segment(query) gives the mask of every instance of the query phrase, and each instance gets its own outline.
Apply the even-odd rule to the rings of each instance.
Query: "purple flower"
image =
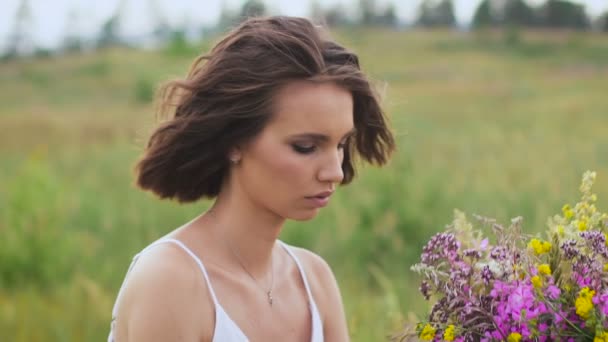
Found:
[[[507,250],[505,247],[501,246],[496,246],[491,250],[490,255],[491,258],[496,260],[499,261],[505,260],[507,257]]]
[[[561,293],[561,291],[557,286],[553,285],[549,285],[546,290],[547,294],[547,296],[551,299],[555,300],[558,299]]]
[[[589,215],[591,223],[586,231],[574,233],[573,239],[565,240],[559,229],[549,231],[549,239],[554,248],[550,253],[539,254],[525,245],[529,237],[521,233],[520,219],[513,219],[510,228],[503,228],[490,219],[481,218],[483,223],[491,223],[496,237],[497,245],[491,245],[486,237],[480,241],[480,231],[471,230],[471,226],[463,215],[456,217],[454,229],[434,235],[424,248],[421,258],[421,263],[411,268],[424,276],[420,289],[427,301],[431,296],[438,296],[427,320],[437,327],[436,341],[442,341],[442,333],[447,325],[454,325],[458,333],[454,340],[459,342],[478,341],[490,342],[511,340],[526,341],[573,341],[592,340],[596,331],[608,331],[608,235],[596,227],[596,217],[585,213],[585,196],[575,207],[576,215]],[[579,292],[584,286],[596,290],[594,297],[590,298],[593,303],[593,317],[586,320],[577,314]],[[553,222],[563,231],[566,223],[560,215]],[[467,240],[459,241],[456,236]]]
[[[599,307],[602,314],[608,318],[608,289],[600,294],[595,295],[592,299],[592,302],[598,307]]]
[[[429,300],[430,298],[430,287],[427,281],[422,281],[422,282],[419,289],[421,293],[422,293],[426,300]]]
[[[455,236],[450,233],[439,233],[434,235],[424,248],[421,258],[422,263],[429,265],[434,265],[438,261],[445,258],[452,262],[458,260],[458,255],[457,253],[460,247],[460,242],[456,240]]]
[[[481,276],[484,282],[484,284],[488,285],[490,282],[490,281],[494,279],[494,276],[488,265],[486,265],[482,268],[481,275]]]
[[[563,242],[561,246],[561,248],[564,252],[564,256],[568,259],[572,259],[580,255],[578,248],[576,248],[577,242],[574,240],[568,240],[564,242]]]
[[[587,243],[587,244],[593,252],[602,255],[604,258],[608,258],[608,250],[606,244],[606,240],[604,234],[600,231],[592,230],[584,231],[579,234]]]

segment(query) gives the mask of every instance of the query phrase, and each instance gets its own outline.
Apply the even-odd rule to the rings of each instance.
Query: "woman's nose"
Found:
[[[318,180],[324,182],[341,183],[344,177],[342,166],[343,158],[343,150],[337,150],[334,152],[330,153],[330,157],[326,158],[321,167],[318,174]]]

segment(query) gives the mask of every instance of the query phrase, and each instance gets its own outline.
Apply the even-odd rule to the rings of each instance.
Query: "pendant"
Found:
[[[271,307],[273,305],[273,301],[272,292],[270,291],[267,292],[268,301]]]

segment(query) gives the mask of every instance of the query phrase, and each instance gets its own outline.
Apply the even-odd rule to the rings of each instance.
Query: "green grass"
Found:
[[[378,341],[397,331],[409,315],[423,315],[428,308],[417,292],[417,282],[408,268],[417,261],[424,242],[451,221],[454,208],[497,218],[503,222],[514,216],[524,215],[524,227],[530,234],[543,230],[547,216],[558,212],[563,203],[578,201],[578,183],[584,170],[597,170],[598,208],[608,210],[608,113],[606,109],[606,80],[608,76],[608,36],[521,31],[515,40],[496,31],[469,35],[444,31],[400,32],[370,30],[337,33],[336,38],[359,53],[364,68],[379,86],[397,138],[398,150],[390,165],[382,169],[363,167],[354,183],[340,190],[330,206],[311,222],[288,222],[281,239],[313,250],[326,258],[336,272],[343,294],[351,333],[354,341]],[[104,340],[108,330],[111,307],[131,257],[145,245],[204,210],[210,203],[206,202],[185,206],[159,201],[133,187],[132,167],[155,121],[150,95],[160,81],[185,74],[198,47],[178,51],[148,52],[129,50],[107,50],[98,53],[0,64],[0,326],[3,341],[67,341]]]

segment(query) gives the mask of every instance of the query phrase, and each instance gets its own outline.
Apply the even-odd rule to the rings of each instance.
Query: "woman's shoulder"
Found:
[[[129,330],[129,337],[139,336],[141,340],[172,340],[179,335],[180,338],[190,336],[199,340],[204,330],[201,330],[201,317],[213,315],[213,306],[204,304],[207,300],[212,303],[210,299],[205,298],[206,284],[203,276],[192,257],[178,247],[170,243],[163,243],[144,250],[137,258],[124,282],[123,287],[117,299],[116,324],[117,329],[116,336]],[[198,322],[192,321],[196,317]]]
[[[290,246],[290,247],[302,265],[312,292],[314,298],[317,303],[325,303],[328,299],[332,299],[332,297],[339,296],[339,292],[336,279],[332,270],[328,262],[315,252],[300,247]]]
[[[314,252],[304,248],[289,245],[289,247],[294,253],[298,259],[301,263],[308,277],[308,278],[313,277],[317,280],[323,281],[327,281],[329,279],[324,279],[329,276],[333,277],[333,273],[329,265],[321,256]]]
[[[132,295],[146,295],[157,292],[169,292],[166,290],[176,290],[181,288],[185,289],[188,288],[193,289],[193,284],[200,282],[199,279],[202,275],[189,255],[173,244],[167,243],[160,243],[145,249],[138,255],[132,268],[125,280],[124,290],[128,293],[133,291]],[[183,292],[174,296],[185,295]]]
[[[339,288],[337,281],[328,263],[322,257],[315,253],[306,249],[297,247],[291,247],[296,256],[300,261],[308,279],[312,295],[321,315],[324,327],[325,340],[340,341],[348,340],[348,336],[341,294]]]

